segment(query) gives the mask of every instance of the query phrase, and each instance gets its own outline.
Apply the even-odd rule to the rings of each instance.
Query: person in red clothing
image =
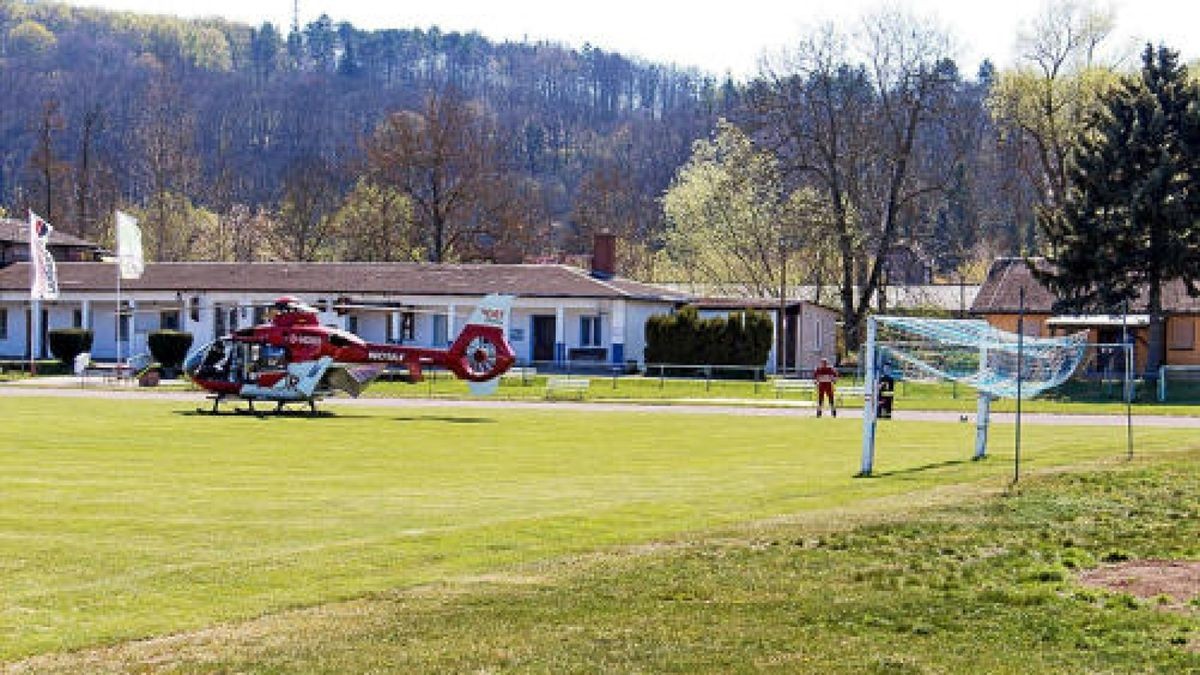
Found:
[[[837,371],[829,365],[828,359],[822,358],[819,366],[814,372],[814,379],[817,384],[818,392],[818,399],[817,416],[821,417],[824,400],[828,397],[831,414],[835,418],[837,414],[834,393],[834,385],[838,377]]]

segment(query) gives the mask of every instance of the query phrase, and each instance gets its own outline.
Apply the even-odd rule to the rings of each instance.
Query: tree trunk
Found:
[[[1161,280],[1152,277],[1149,284],[1148,311],[1149,316],[1148,337],[1148,351],[1144,376],[1147,381],[1157,382],[1159,370],[1165,359],[1166,345],[1165,317],[1162,306],[1161,291]]]
[[[857,354],[860,345],[857,315],[855,305],[855,273],[856,259],[854,255],[852,238],[849,233],[844,233],[840,238],[839,244],[842,261],[842,276],[841,293],[843,336],[843,345],[846,354]]]

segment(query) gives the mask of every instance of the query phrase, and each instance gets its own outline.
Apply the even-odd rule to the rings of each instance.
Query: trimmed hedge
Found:
[[[193,342],[193,337],[191,333],[173,330],[160,330],[151,332],[148,336],[148,346],[155,361],[165,368],[180,368]]]
[[[651,316],[645,326],[646,347],[645,358],[647,363],[692,365],[730,365],[760,368],[765,365],[773,343],[773,326],[768,314],[754,311],[732,313],[726,318],[717,317],[701,319],[695,306],[687,306],[673,314]]]
[[[69,368],[73,367],[75,357],[82,353],[90,351],[93,344],[94,336],[91,330],[81,328],[51,329],[47,334],[49,350],[58,360]]]

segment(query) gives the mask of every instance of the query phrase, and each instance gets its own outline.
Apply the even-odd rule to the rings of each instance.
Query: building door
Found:
[[[555,359],[556,317],[552,315],[539,316],[535,314],[532,318],[532,337],[531,341],[532,347],[532,361],[539,362],[549,362]]]

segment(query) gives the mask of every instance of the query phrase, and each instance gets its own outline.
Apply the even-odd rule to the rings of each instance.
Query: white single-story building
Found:
[[[115,262],[58,262],[59,299],[34,303],[29,297],[30,269],[23,261],[0,268],[0,359],[50,358],[46,334],[56,328],[85,327],[93,331],[93,359],[110,361],[146,352],[148,334],[161,328],[192,332],[197,347],[239,328],[263,322],[267,307],[280,296],[293,296],[321,310],[321,322],[354,332],[369,341],[444,348],[452,341],[476,304],[487,292],[516,295],[507,333],[520,363],[608,366],[644,365],[645,325],[650,316],[672,312],[685,304],[694,303],[708,316],[749,309],[767,312],[774,321],[779,309],[777,301],[711,298],[698,301],[685,293],[567,265],[547,264],[310,263],[149,263],[140,279],[119,281]],[[787,370],[809,370],[820,357],[835,358],[835,311],[807,302],[786,303]],[[776,366],[775,349],[764,366],[771,372]],[[118,334],[118,291],[122,317]]]
[[[58,263],[59,300],[30,302],[28,263],[17,263],[0,270],[0,358],[28,358],[31,348],[38,358],[50,357],[45,336],[53,328],[86,327],[94,331],[93,357],[106,360],[146,351],[147,334],[158,329],[177,329],[193,333],[197,345],[263,320],[267,306],[279,296],[292,295],[322,310],[322,322],[354,332],[369,341],[444,347],[451,342],[481,296],[493,292],[517,295],[507,334],[521,362],[583,362],[620,365],[642,359],[645,321],[653,314],[668,313],[689,299],[685,295],[621,278],[600,279],[580,269],[563,265],[425,264],[415,263],[151,263],[140,279],[121,281],[122,324],[118,339],[117,268],[113,263]]]

